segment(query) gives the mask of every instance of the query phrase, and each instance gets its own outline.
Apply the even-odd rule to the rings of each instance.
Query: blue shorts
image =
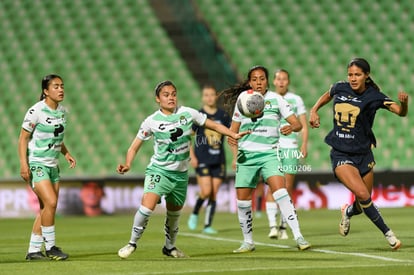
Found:
[[[216,164],[212,165],[204,164],[199,164],[199,165],[195,170],[196,174],[201,177],[206,176],[211,176],[209,177],[224,179],[225,175],[225,165],[223,164]]]
[[[332,168],[335,175],[336,167],[347,164],[353,166],[357,168],[361,176],[365,175],[372,170],[376,163],[375,162],[374,157],[372,151],[364,154],[354,154],[346,153],[332,149],[330,153]]]

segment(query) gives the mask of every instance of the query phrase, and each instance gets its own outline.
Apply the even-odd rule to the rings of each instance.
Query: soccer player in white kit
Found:
[[[55,245],[55,215],[57,206],[59,189],[59,155],[62,153],[72,169],[76,165],[76,161],[69,152],[63,141],[66,124],[67,114],[66,110],[60,103],[64,98],[64,84],[62,78],[56,74],[52,74],[44,77],[41,84],[42,90],[40,101],[31,107],[30,107],[25,116],[19,138],[18,145],[18,152],[20,160],[20,173],[22,178],[28,183],[37,196],[40,204],[40,211],[37,215],[33,227],[28,252],[26,256],[26,260],[41,260],[45,259],[64,260],[68,258],[68,254],[64,253],[60,248]],[[46,256],[42,252],[42,247],[44,243]]]

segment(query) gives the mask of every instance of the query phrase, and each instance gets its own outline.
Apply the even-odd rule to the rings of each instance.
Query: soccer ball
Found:
[[[263,95],[261,93],[251,90],[246,90],[248,91],[243,91],[239,96],[237,100],[237,107],[241,114],[245,116],[250,118],[254,118],[258,117],[262,114],[264,107],[265,104]]]

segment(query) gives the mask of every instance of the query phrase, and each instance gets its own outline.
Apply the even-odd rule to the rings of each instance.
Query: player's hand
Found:
[[[280,133],[283,135],[288,135],[292,133],[293,131],[292,132],[292,127],[290,125],[286,125],[280,128]]]
[[[129,171],[130,169],[131,168],[127,165],[119,164],[117,167],[117,171],[119,174],[123,174]]]
[[[314,128],[319,128],[320,126],[320,118],[318,114],[316,113],[318,112],[311,111],[310,113],[310,117],[309,122],[311,127]]]
[[[401,91],[399,92],[398,93],[398,100],[401,102],[399,103],[406,104],[408,103],[408,94],[406,92],[402,91]]]
[[[25,182],[29,183],[31,178],[31,173],[30,169],[27,165],[23,167],[21,167],[20,172],[20,174],[22,178]]]
[[[74,157],[68,153],[66,153],[65,158],[68,162],[69,163],[69,167],[72,168],[76,167],[76,161]]]
[[[306,145],[302,145],[300,151],[304,159],[305,158],[306,158],[308,154],[307,147]]]
[[[238,133],[235,133],[235,134],[233,138],[237,140],[248,134],[249,134],[252,132],[249,130],[241,132]]]

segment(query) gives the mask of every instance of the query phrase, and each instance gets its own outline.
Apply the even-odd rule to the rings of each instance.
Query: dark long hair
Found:
[[[218,104],[221,108],[225,110],[229,115],[230,116],[232,116],[234,111],[235,106],[238,96],[244,91],[251,89],[249,82],[251,79],[252,72],[258,70],[262,70],[265,74],[267,82],[269,74],[268,71],[266,67],[260,65],[256,65],[249,69],[248,73],[247,74],[247,79],[242,82],[235,85],[224,90],[219,93]]]
[[[347,68],[349,68],[354,65],[361,69],[365,74],[369,74],[371,70],[370,71],[370,66],[368,62],[363,58],[353,58],[348,64]],[[379,86],[375,83],[371,77],[369,76],[366,80],[365,82],[366,86],[371,86],[375,89],[379,91],[381,91],[380,90]]]
[[[49,86],[51,81],[56,78],[58,78],[63,81],[62,77],[56,74],[50,74],[43,77],[41,83],[41,90],[40,101],[44,99],[45,99],[46,95],[45,96],[44,91],[46,88],[47,90]]]

